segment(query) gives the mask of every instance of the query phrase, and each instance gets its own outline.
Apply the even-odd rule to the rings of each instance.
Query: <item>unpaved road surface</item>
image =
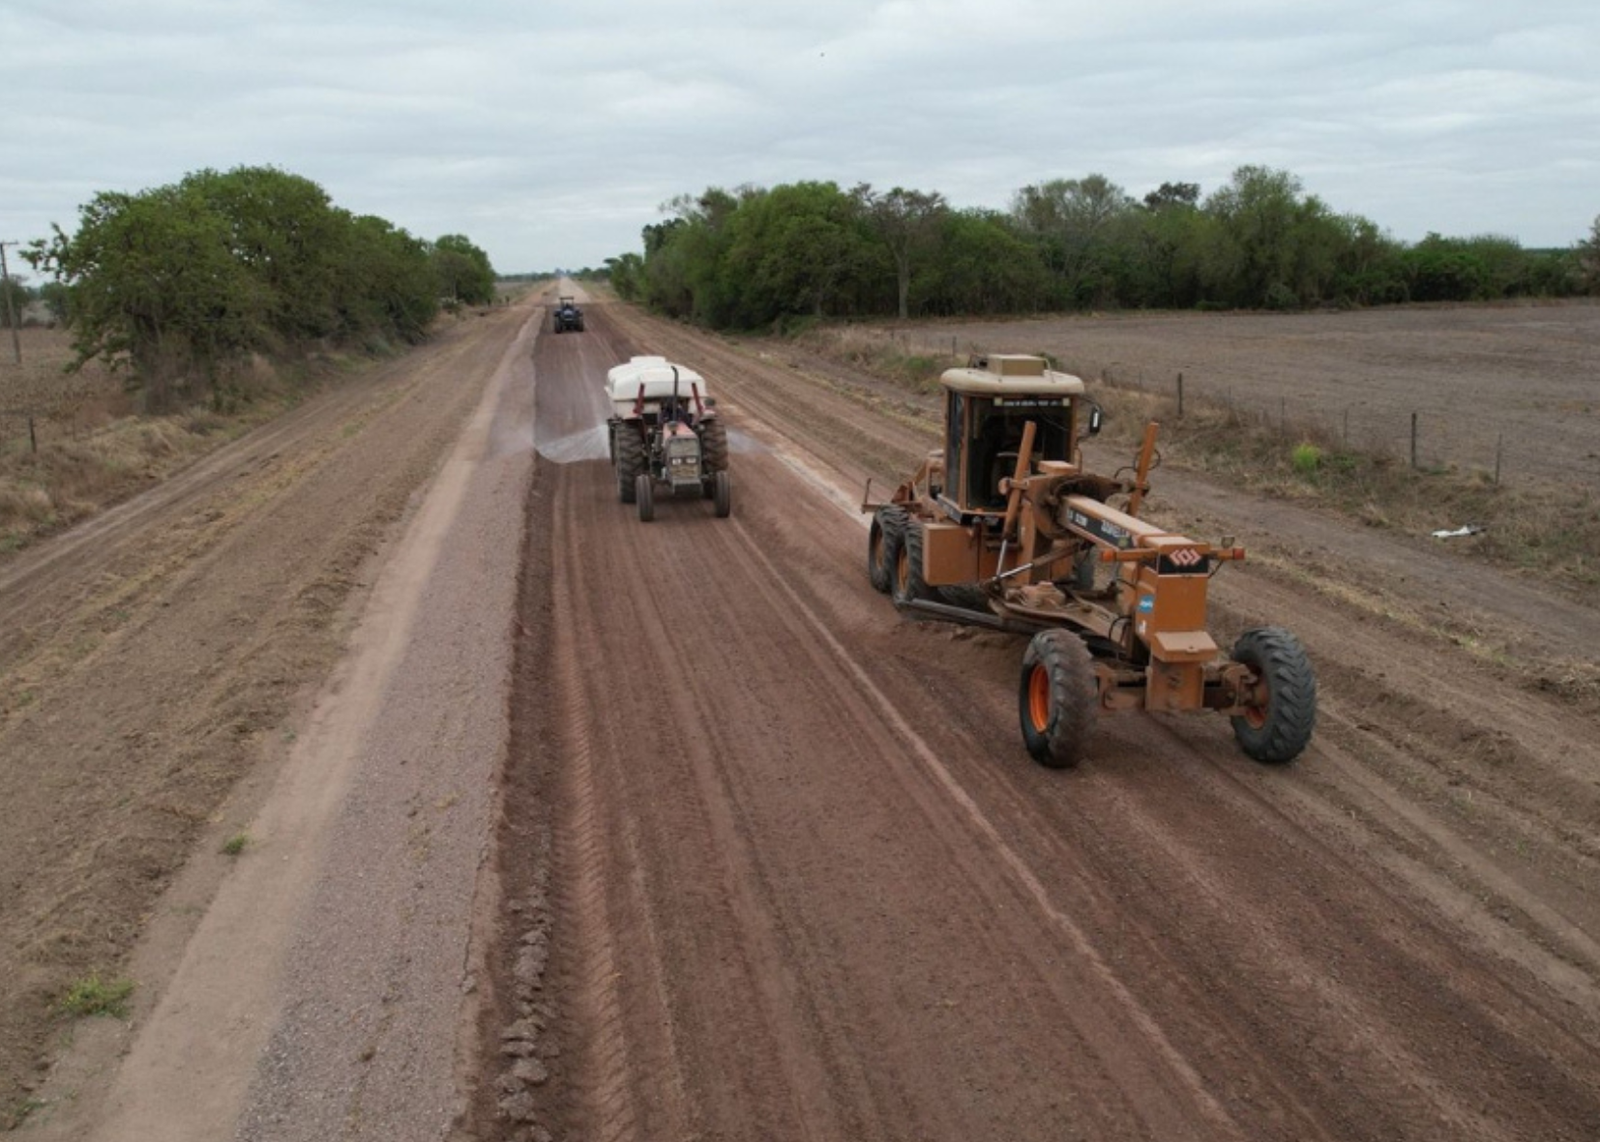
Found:
[[[866,584],[858,482],[899,475],[931,442],[923,409],[804,361],[769,360],[613,305],[589,304],[585,335],[497,333],[462,380],[476,411],[377,578],[336,687],[320,696],[275,790],[319,756],[350,774],[310,802],[263,793],[263,806],[299,805],[309,851],[268,934],[273,985],[243,1006],[233,1051],[193,1051],[188,1090],[220,1090],[216,1120],[244,1138],[1573,1139],[1600,1137],[1600,760],[1586,696],[1520,667],[1518,655],[1597,645],[1595,614],[1559,605],[1508,618],[1481,583],[1437,578],[1431,555],[1277,504],[1271,535],[1261,535],[1259,505],[1169,472],[1156,511],[1231,532],[1266,556],[1214,581],[1218,634],[1272,621],[1293,627],[1310,648],[1323,686],[1318,738],[1299,764],[1270,770],[1243,759],[1222,719],[1125,717],[1104,721],[1084,768],[1060,774],[1029,763],[1015,728],[1020,640],[902,619]],[[633,352],[661,352],[701,369],[735,428],[734,517],[716,521],[706,502],[661,502],[650,525],[618,501],[604,446],[603,370]],[[203,1136],[193,1094],[158,1096],[154,1032],[203,1043],[224,995],[185,1013],[182,965],[91,1118],[113,1139],[140,1105]],[[228,946],[227,901],[282,852],[227,871],[180,959],[195,966]]]

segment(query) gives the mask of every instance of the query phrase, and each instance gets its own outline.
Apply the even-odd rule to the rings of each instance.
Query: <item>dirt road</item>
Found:
[[[517,1137],[495,1118],[509,1110],[562,1136],[637,1138],[1585,1138],[1600,1125],[1594,824],[1600,804],[1588,721],[1558,704],[1508,692],[1463,652],[1419,652],[1415,634],[1318,595],[1287,575],[1250,570],[1223,582],[1221,624],[1232,631],[1269,619],[1297,626],[1314,650],[1326,690],[1319,744],[1299,767],[1267,772],[1242,759],[1223,721],[1125,719],[1107,724],[1086,770],[1063,776],[1030,765],[1015,738],[1016,641],[900,620],[863,582],[863,530],[845,507],[854,478],[927,447],[926,436],[821,378],[746,357],[664,324],[592,308],[591,339],[540,346],[538,400],[540,461],[522,595],[533,644],[521,650],[511,803],[501,847],[507,885],[529,886],[499,959],[499,1019],[485,1027],[485,1057],[507,1048],[504,1080],[478,1102],[483,1135]],[[646,526],[618,501],[604,458],[584,459],[573,442],[596,442],[602,365],[642,346],[695,361],[750,439],[735,460],[735,517],[716,522],[705,504],[671,504]],[[518,1004],[517,956],[530,945],[540,971]],[[531,1084],[510,1072],[524,1056],[542,1059]]]
[[[1019,640],[904,620],[866,585],[858,480],[893,475],[929,444],[926,419],[870,385],[754,355],[611,305],[587,305],[587,334],[498,342],[470,367],[477,416],[397,544],[344,667],[282,770],[288,782],[315,757],[348,770],[277,819],[306,830],[273,918],[227,903],[284,852],[232,871],[182,958],[211,999],[184,1009],[184,967],[140,1032],[99,1116],[102,1138],[210,1101],[176,1137],[345,1138],[1593,1139],[1600,1123],[1600,753],[1587,709],[1568,692],[1519,685],[1506,663],[1452,640],[1436,609],[1469,611],[1505,658],[1550,635],[1584,646],[1593,614],[1502,617],[1481,583],[1439,582],[1417,552],[1278,505],[1266,561],[1230,569],[1216,584],[1221,635],[1269,620],[1294,627],[1311,649],[1323,686],[1318,738],[1300,764],[1269,771],[1242,758],[1221,718],[1106,720],[1081,771],[1049,772],[1028,762],[1015,727]],[[602,377],[609,364],[646,350],[684,359],[705,373],[735,429],[733,517],[716,521],[707,502],[663,502],[647,526],[620,502],[604,454]],[[1254,547],[1259,505],[1182,482],[1157,508],[1226,528]],[[226,950],[261,921],[274,987],[230,997]],[[160,1094],[161,1027],[191,1054],[168,1078],[215,1098]]]

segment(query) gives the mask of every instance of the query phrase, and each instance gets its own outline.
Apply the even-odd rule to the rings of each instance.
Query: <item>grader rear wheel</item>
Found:
[[[1089,650],[1077,635],[1065,630],[1046,630],[1034,635],[1025,654],[1019,682],[1019,712],[1025,744],[1032,758],[1050,768],[1074,768],[1083,758],[1096,714],[1097,687]]]

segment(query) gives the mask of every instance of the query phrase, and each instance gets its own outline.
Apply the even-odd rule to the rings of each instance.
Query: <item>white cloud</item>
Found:
[[[40,237],[98,190],[134,190],[173,181],[194,169],[270,163],[318,181],[342,207],[380,214],[424,237],[464,231],[504,270],[592,264],[637,244],[660,203],[683,191],[810,178],[939,189],[958,205],[1004,206],[1015,188],[1041,179],[1101,172],[1136,194],[1179,178],[1213,189],[1245,162],[1287,168],[1337,210],[1362,213],[1407,239],[1428,231],[1509,233],[1532,245],[1568,245],[1599,211],[1600,125],[1600,9],[1554,0],[1511,7],[1433,0],[1103,4],[1038,0],[835,0],[757,5],[744,0],[599,0],[558,7],[497,0],[204,3],[199,0],[10,0],[0,13],[11,91],[26,93],[25,110],[0,121],[0,147],[7,156],[0,238]]]

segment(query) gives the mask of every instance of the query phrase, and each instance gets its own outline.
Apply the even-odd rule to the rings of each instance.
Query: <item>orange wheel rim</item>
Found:
[[[1270,701],[1270,694],[1264,682],[1251,688],[1251,704],[1246,707],[1243,715],[1246,721],[1252,728],[1261,729],[1267,723],[1268,708]]]
[[[1050,712],[1050,682],[1048,670],[1043,665],[1036,665],[1032,670],[1029,681],[1028,699],[1030,719],[1035,730],[1042,733],[1049,726]]]

